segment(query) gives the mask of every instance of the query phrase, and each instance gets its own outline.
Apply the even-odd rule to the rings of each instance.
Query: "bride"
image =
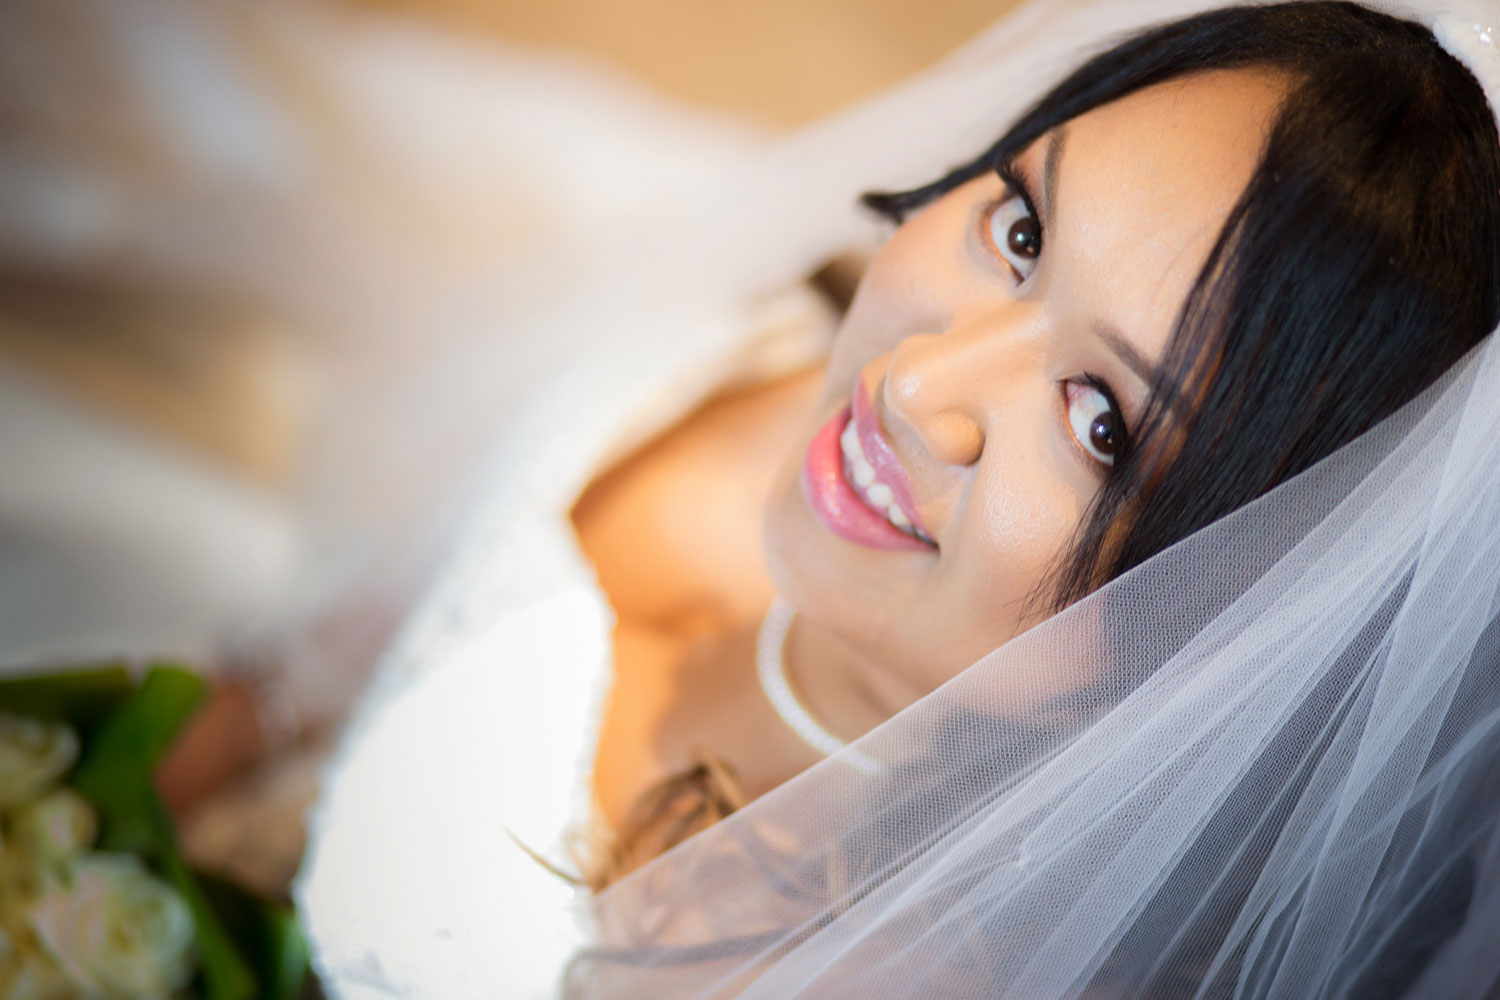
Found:
[[[750,204],[721,228],[714,191],[684,190],[612,275],[590,262],[590,301],[535,316],[540,351],[571,365],[537,382],[500,436],[483,513],[428,607],[404,633],[332,769],[299,892],[326,982],[338,997],[547,995],[612,996],[1482,996],[1500,976],[1489,938],[1500,919],[1496,649],[1500,360],[1489,334],[1500,320],[1500,147],[1493,104],[1500,81],[1493,26],[1452,12],[1420,24],[1340,2],[1210,10],[1118,40],[1046,90],[1047,60],[1140,19],[1138,4],[1032,5],[941,73],[884,104],[881,143],[917,149],[949,110],[968,140],[979,126],[962,100],[1004,82],[1013,124],[977,157],[921,186],[864,200],[899,225],[871,256],[826,357],[809,367],[830,309],[803,288],[763,302],[755,323],[720,309],[848,231],[805,207],[880,148],[859,116],[725,171],[724,189]],[[772,222],[826,235],[766,236]],[[763,207],[799,184],[784,213]]]

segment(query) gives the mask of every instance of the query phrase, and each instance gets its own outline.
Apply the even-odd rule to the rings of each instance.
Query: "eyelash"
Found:
[[[1115,393],[1107,381],[1100,376],[1086,373],[1062,381],[1059,385],[1062,399],[1062,415],[1067,432],[1088,461],[1107,475],[1119,466],[1130,450],[1131,439],[1128,425]],[[1106,463],[1095,457],[1073,431],[1069,411],[1068,388],[1070,384],[1083,385],[1100,393],[1104,398],[1118,425],[1120,440],[1112,457],[1113,461]]]
[[[992,220],[997,211],[1019,200],[1030,218],[1036,222],[1038,244],[1037,257],[1033,259],[1037,264],[1046,245],[1046,234],[1029,189],[1010,161],[1003,161],[995,166],[995,172],[1008,189],[1004,194],[986,204],[978,216],[977,225],[980,240],[986,247],[1007,269],[1017,284],[1023,284],[1031,272],[1023,275],[1016,264],[1011,261],[1002,247],[998,245],[992,234]]]
[[[1007,188],[1011,196],[1021,198],[1031,215],[1040,221],[1030,187],[1016,169],[1013,160],[1004,160],[995,167],[996,173]]]

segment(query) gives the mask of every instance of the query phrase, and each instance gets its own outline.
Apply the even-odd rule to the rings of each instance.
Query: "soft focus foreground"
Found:
[[[493,135],[459,134],[436,108],[481,116],[485,87],[536,87],[535,105],[511,109],[568,131],[579,93],[615,90],[623,118],[656,121],[665,137],[727,155],[762,131],[795,125],[887,86],[939,57],[1012,4],[958,0],[939,5],[782,0],[753,6],[646,0],[493,6],[469,0],[375,0],[349,8],[23,1],[0,13],[0,444],[0,670],[37,673],[96,658],[178,656],[219,677],[214,695],[159,776],[190,856],[271,894],[283,892],[301,851],[301,813],[313,796],[327,735],[359,692],[379,652],[420,594],[466,504],[468,477],[486,441],[487,395],[521,391],[475,360],[527,349],[492,329],[467,329],[454,290],[497,268],[499,297],[526,285],[525,259],[615,217],[610,193],[668,183],[683,165],[641,154],[620,162],[560,139],[550,158],[506,140],[536,121],[492,120]],[[85,819],[64,801],[43,798],[24,822],[54,840]],[[61,902],[38,910],[37,940],[66,928]],[[95,865],[78,886],[135,876]],[[172,903],[160,902],[161,927],[173,930]]]
[[[295,1000],[304,995],[306,952],[294,913],[282,902],[263,899],[211,873],[195,872],[183,858],[170,820],[152,784],[156,765],[205,694],[204,681],[195,674],[165,665],[152,666],[138,685],[119,665],[38,677],[0,679],[0,974],[0,995],[12,1000]]]

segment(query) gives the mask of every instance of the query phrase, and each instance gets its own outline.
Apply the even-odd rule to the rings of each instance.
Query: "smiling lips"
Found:
[[[916,515],[908,481],[894,452],[876,421],[867,388],[862,380],[856,385],[852,409],[841,410],[821,428],[809,446],[803,466],[803,488],[813,512],[826,527],[844,539],[872,548],[932,550],[935,546]]]

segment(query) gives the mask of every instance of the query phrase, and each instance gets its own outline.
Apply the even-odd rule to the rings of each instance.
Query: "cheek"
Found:
[[[1075,491],[1060,483],[1040,458],[1025,462],[1010,460],[1007,474],[991,471],[982,483],[977,481],[967,503],[954,558],[943,566],[941,583],[928,593],[920,621],[924,624],[914,646],[932,666],[927,682],[934,687],[1050,615],[1050,604],[1036,599],[1038,590],[1073,537],[1086,505]],[[996,677],[996,694],[1013,707],[1027,707],[1066,688],[1066,678],[1049,672],[1046,676]]]
[[[1075,534],[1085,510],[1086,499],[1059,477],[1052,456],[1040,452],[1006,456],[1005,468],[985,469],[986,476],[975,485],[984,491],[966,511],[964,533],[971,541],[959,566],[975,608],[1007,609],[1015,615],[1018,629],[1030,623],[1030,599],[1064,553]]]

